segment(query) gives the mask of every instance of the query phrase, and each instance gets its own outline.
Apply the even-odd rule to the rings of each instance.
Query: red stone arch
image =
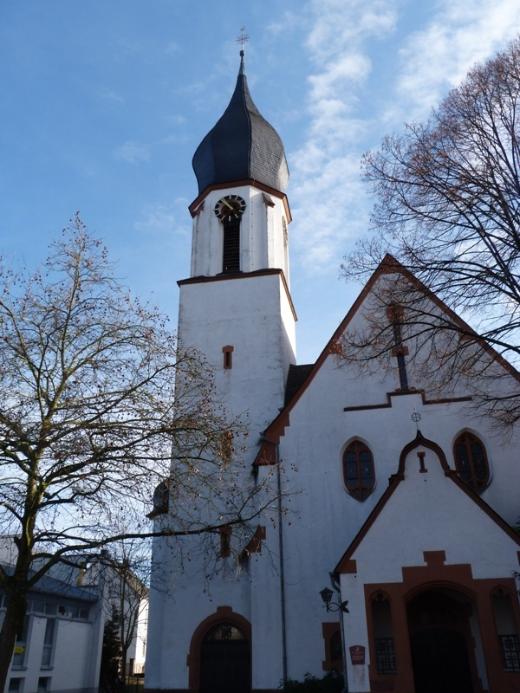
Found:
[[[221,623],[228,623],[238,628],[243,634],[247,641],[249,646],[249,651],[251,648],[251,624],[246,618],[235,612],[228,606],[221,606],[217,608],[215,613],[210,615],[199,624],[192,635],[187,662],[189,669],[189,687],[190,691],[198,691],[200,682],[201,647],[205,636],[213,627]]]

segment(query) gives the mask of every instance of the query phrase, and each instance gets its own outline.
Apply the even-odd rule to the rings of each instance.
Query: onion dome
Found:
[[[252,179],[282,192],[286,190],[289,174],[282,140],[276,131],[262,116],[255,105],[250,94],[244,69],[243,51],[241,51],[241,61],[236,86],[228,106],[220,119],[199,145],[194,155],[192,165],[198,182],[199,194],[210,185],[247,179]]]

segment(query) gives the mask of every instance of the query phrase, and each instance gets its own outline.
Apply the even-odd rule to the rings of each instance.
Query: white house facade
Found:
[[[438,311],[454,321],[459,319],[390,256],[382,262],[314,364],[296,365],[295,311],[290,292],[288,233],[291,216],[286,191],[288,171],[281,139],[253,105],[242,64],[235,91],[223,116],[198,147],[193,163],[200,191],[190,208],[193,219],[191,276],[180,281],[179,342],[200,349],[214,369],[216,388],[232,415],[248,415],[249,435],[244,455],[254,474],[244,477],[244,485],[272,477],[283,498],[279,511],[260,519],[248,545],[220,558],[222,566],[206,589],[198,560],[180,561],[188,540],[156,539],[153,560],[172,581],[167,589],[151,591],[145,684],[148,691],[219,693],[273,693],[283,680],[346,670],[348,692],[393,691],[397,693],[470,693],[520,691],[520,615],[516,579],[519,568],[520,537],[511,529],[519,517],[520,464],[518,430],[505,437],[474,405],[474,386],[463,379],[432,391],[421,379],[421,370],[398,344],[390,367],[373,367],[364,372],[343,356],[342,342],[367,324],[374,298],[384,283],[407,280]],[[498,375],[497,387],[518,388],[518,373],[485,348],[481,358],[490,360]],[[326,611],[319,592],[332,585],[332,605],[348,601],[348,611]],[[168,522],[168,504],[154,512],[159,527]]]
[[[28,595],[27,611],[23,631],[18,635],[4,693],[46,693],[57,691],[97,691],[99,683],[101,652],[103,638],[104,614],[102,601],[96,588],[76,586],[51,577],[43,577]],[[0,595],[0,620],[3,616],[3,595]]]
[[[83,556],[70,557],[72,563],[56,565],[29,591],[24,629],[17,638],[4,693],[93,693],[99,689],[104,630],[106,622],[112,617],[114,609],[124,612],[124,627],[129,640],[125,670],[126,674],[142,674],[145,666],[148,613],[148,600],[146,591],[140,583],[136,586],[137,578],[127,569],[122,573],[116,570],[116,565],[107,552],[101,560],[93,560]],[[15,552],[12,537],[2,536],[0,540],[0,561],[8,572],[14,563]],[[4,596],[0,590],[0,624],[3,618],[5,606]],[[127,582],[123,587],[122,574]]]

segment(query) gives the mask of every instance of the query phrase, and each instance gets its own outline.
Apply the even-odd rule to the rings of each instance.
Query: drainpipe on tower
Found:
[[[279,445],[276,443],[275,462],[276,466],[278,502],[277,504],[278,514],[278,525],[280,576],[280,600],[281,614],[282,636],[282,661],[283,683],[287,682],[288,675],[287,656],[286,612],[285,580],[284,559],[283,525],[282,522],[283,518],[282,505],[282,491],[281,474],[279,460]]]

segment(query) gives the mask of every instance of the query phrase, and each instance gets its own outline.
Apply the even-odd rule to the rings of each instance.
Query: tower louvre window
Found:
[[[240,219],[232,219],[224,222],[223,259],[223,273],[234,273],[240,271]]]

